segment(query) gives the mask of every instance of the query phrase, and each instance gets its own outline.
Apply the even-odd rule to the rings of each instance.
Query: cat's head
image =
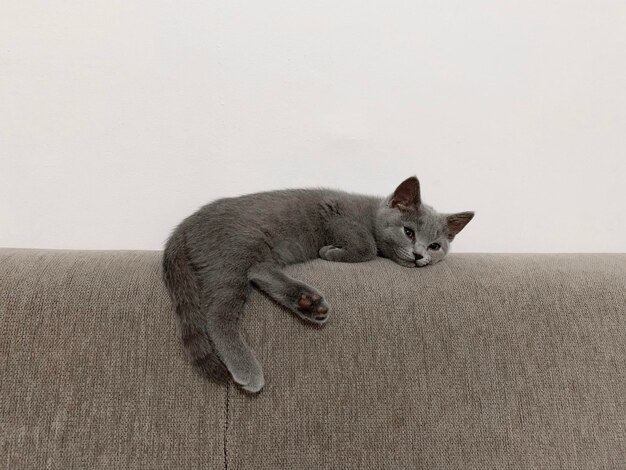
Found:
[[[386,199],[378,211],[376,219],[376,239],[379,252],[384,256],[403,266],[412,267],[421,267],[439,262],[445,257],[449,249],[450,243],[474,216],[474,212],[463,212],[451,214],[441,214],[422,202],[420,194],[420,185],[417,177],[410,177],[400,184],[391,196]]]

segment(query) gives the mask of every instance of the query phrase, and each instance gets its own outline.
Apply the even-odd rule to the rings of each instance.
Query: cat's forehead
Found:
[[[440,214],[435,211],[433,208],[424,204],[420,206],[419,210],[405,214],[405,217],[412,222],[416,224],[417,230],[422,234],[431,238],[436,238],[443,234],[445,226],[444,222]]]

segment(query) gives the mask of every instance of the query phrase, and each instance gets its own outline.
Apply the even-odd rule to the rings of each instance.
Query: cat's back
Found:
[[[222,217],[228,220],[246,220],[252,218],[259,222],[263,220],[281,220],[285,217],[296,216],[300,213],[306,213],[310,216],[317,212],[322,205],[331,201],[347,201],[356,195],[338,190],[323,188],[303,188],[301,189],[289,189],[252,193],[234,197],[220,198],[202,207],[198,212],[208,217]]]
[[[378,198],[325,188],[308,188],[304,189],[288,189],[254,193],[233,197],[221,198],[205,205],[185,220],[180,227],[193,239],[206,239],[207,236],[216,240],[232,242],[242,238],[248,243],[261,237],[269,237],[273,239],[298,238],[313,234],[318,237],[326,218],[341,214],[357,219],[362,219],[371,213],[371,208],[377,204]]]

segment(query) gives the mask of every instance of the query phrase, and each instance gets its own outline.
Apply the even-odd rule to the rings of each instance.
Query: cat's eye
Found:
[[[428,246],[428,249],[435,251],[439,250],[441,248],[440,244],[436,243],[433,243]]]
[[[414,238],[415,234],[413,230],[407,227],[404,227],[404,232],[406,235],[408,237],[412,239]]]

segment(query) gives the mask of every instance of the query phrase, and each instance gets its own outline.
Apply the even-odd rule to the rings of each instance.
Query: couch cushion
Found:
[[[333,317],[323,329],[309,327],[259,294],[252,297],[244,327],[265,369],[267,387],[258,397],[251,397],[231,388],[227,439],[229,468],[422,468],[426,469],[545,468],[624,468],[626,452],[626,255],[500,255],[452,254],[445,262],[423,269],[407,269],[383,259],[356,265],[318,261],[288,268],[291,274],[319,288],[334,307]]]
[[[308,325],[257,292],[247,304],[243,330],[265,368],[266,388],[257,396],[246,395],[237,388],[214,385],[198,377],[183,359],[167,294],[160,280],[160,252],[90,252],[4,249],[0,257],[0,468],[252,468],[622,468],[626,445],[626,255],[501,255],[453,254],[437,266],[409,270],[382,259],[359,265],[320,261],[289,267],[286,271],[320,289],[334,308],[330,322],[322,329]]]
[[[126,469],[221,468],[224,462],[225,388],[207,382],[194,374],[184,360],[177,340],[173,314],[160,277],[160,252],[119,252],[8,250],[0,250],[0,468],[13,469],[121,468]]]

